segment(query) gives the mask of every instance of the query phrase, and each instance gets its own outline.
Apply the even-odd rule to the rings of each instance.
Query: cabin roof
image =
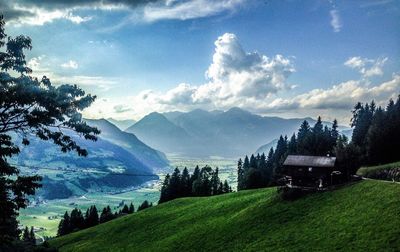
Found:
[[[294,155],[288,155],[283,165],[286,166],[296,166],[317,167],[328,167],[326,168],[334,167],[336,159],[336,157],[318,156],[314,156]]]

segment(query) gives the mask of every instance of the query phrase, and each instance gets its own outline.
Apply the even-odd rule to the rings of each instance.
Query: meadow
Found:
[[[145,200],[157,204],[160,194],[160,189],[162,181],[167,173],[171,173],[176,166],[181,170],[186,166],[191,173],[196,165],[200,167],[208,165],[214,168],[219,167],[221,179],[228,180],[229,184],[235,189],[237,180],[236,169],[236,160],[215,157],[207,159],[187,158],[169,154],[168,158],[170,161],[171,167],[170,171],[166,171],[163,173],[157,174],[161,179],[148,182],[137,188],[130,188],[123,190],[112,190],[109,188],[103,190],[99,188],[90,192],[83,191],[77,187],[74,192],[78,195],[64,199],[45,200],[41,200],[41,197],[31,198],[31,203],[28,208],[21,210],[19,218],[20,224],[24,226],[34,226],[36,235],[40,237],[47,236],[51,237],[56,235],[59,222],[66,211],[70,211],[76,207],[84,211],[92,205],[96,205],[97,209],[101,211],[103,207],[109,205],[113,211],[118,211],[124,203],[129,204],[132,202],[136,208]],[[76,176],[76,172],[66,171],[42,170],[39,174],[43,176],[47,176],[64,183],[70,183],[69,188],[74,188],[69,181],[73,181]],[[61,173],[64,177],[59,177]]]
[[[400,220],[398,216],[400,209],[400,185],[378,181],[363,181],[348,185],[333,191],[315,193],[294,201],[285,201],[280,198],[275,187],[243,191],[208,197],[178,199],[80,231],[50,241],[51,245],[59,248],[61,252],[66,251],[101,251],[400,251]]]

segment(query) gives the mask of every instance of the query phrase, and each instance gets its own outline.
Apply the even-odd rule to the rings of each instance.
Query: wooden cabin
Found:
[[[341,172],[336,169],[335,168],[336,157],[322,156],[288,155],[283,165],[283,169],[284,179],[286,186],[293,188],[310,189],[323,189],[333,184],[337,183],[337,177],[341,175]]]

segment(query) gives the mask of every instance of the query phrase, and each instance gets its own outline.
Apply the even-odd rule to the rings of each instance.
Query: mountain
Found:
[[[138,186],[144,182],[159,178],[153,172],[151,168],[142,162],[127,150],[119,146],[101,138],[94,142],[85,140],[75,135],[72,135],[79,145],[88,150],[88,157],[80,157],[74,152],[62,153],[59,147],[50,142],[39,140],[35,138],[30,139],[31,144],[27,146],[21,146],[21,153],[13,158],[13,162],[21,168],[24,173],[31,174],[38,174],[43,176],[43,188],[38,192],[37,196],[41,196],[47,199],[63,198],[67,198],[74,195],[81,195],[90,190],[102,190],[104,191],[127,187]]]
[[[169,120],[163,115],[154,111],[153,113],[149,114],[127,129],[126,128],[126,132],[132,133],[138,136],[138,138],[147,144],[161,150],[165,152],[180,152],[184,151],[186,147],[191,147],[192,141],[186,130],[176,125]]]
[[[60,252],[75,251],[109,251],[278,251],[400,251],[400,219],[397,215],[400,211],[400,185],[378,181],[362,181],[336,190],[312,194],[294,201],[283,201],[278,197],[276,188],[269,188],[243,191],[216,196],[178,199],[135,213],[111,221],[88,229],[50,240],[50,245],[59,248]]]
[[[150,147],[138,139],[134,134],[122,131],[114,125],[108,121],[104,119],[97,120],[93,120],[85,119],[88,124],[96,127],[101,130],[100,138],[104,139],[125,149],[133,155],[139,160],[154,171],[157,172],[163,171],[169,167],[169,162],[166,157],[164,153],[161,152]]]
[[[278,141],[278,139],[275,139],[270,142],[266,144],[259,147],[254,153],[254,154],[258,154],[265,153],[263,154],[268,155],[269,152],[271,148],[274,148],[275,149],[277,145]]]
[[[74,152],[66,153],[62,153],[57,146],[51,143],[32,138],[30,146],[21,146],[21,153],[13,159],[14,163],[23,168],[24,172],[32,174],[36,173],[43,176],[43,187],[37,195],[47,199],[66,198],[75,195],[81,195],[90,190],[112,190],[134,186],[138,186],[144,182],[158,178],[153,172],[165,171],[169,167],[169,163],[164,154],[146,145],[142,142],[133,134],[122,131],[105,119],[95,120],[84,119],[87,123],[100,129],[101,133],[98,137],[98,141],[94,142],[85,140],[71,132],[70,133],[79,144],[88,150],[88,157],[80,157]]]
[[[180,112],[169,112],[164,114],[156,113],[151,113],[126,130],[135,134],[144,142],[166,153],[178,153],[190,157],[202,157],[214,156],[231,157],[236,158],[245,154],[252,153],[255,148],[275,139],[282,134],[290,135],[297,131],[302,121],[307,119],[311,125],[316,121],[310,118],[287,119],[276,117],[266,117],[254,114],[239,108],[233,108],[227,111],[213,111],[209,112],[204,110],[198,109],[186,113]]]
[[[135,123],[136,123],[136,121],[132,119],[122,120],[118,120],[111,118],[107,118],[109,119],[105,119],[110,122],[116,126],[121,130],[125,130],[126,129]]]

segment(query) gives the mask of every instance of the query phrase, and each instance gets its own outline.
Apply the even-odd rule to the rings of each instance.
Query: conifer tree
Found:
[[[257,164],[256,159],[253,154],[252,154],[250,158],[250,168],[257,168]]]
[[[171,199],[173,199],[177,198],[181,196],[181,190],[180,192],[181,184],[181,175],[180,170],[176,167],[174,171],[171,176],[170,181],[170,191],[169,191]]]
[[[138,212],[139,211],[143,210],[152,206],[152,202],[150,205],[149,203],[146,199],[138,208]]]
[[[70,218],[68,212],[66,211],[64,215],[62,220],[61,220],[59,224],[58,229],[57,235],[60,236],[67,234],[71,232],[70,223]]]
[[[243,169],[245,173],[250,167],[250,162],[248,157],[246,154],[243,164]]]
[[[129,214],[129,207],[125,204],[122,209],[121,212],[123,214]]]
[[[36,244],[36,240],[34,231],[34,227],[32,225],[29,233],[29,242],[34,245]]]
[[[134,213],[134,206],[132,202],[131,203],[129,207],[129,212],[127,213],[131,213],[129,214]]]
[[[112,220],[114,217],[114,216],[111,210],[110,206],[106,206],[108,207],[104,207],[100,216],[99,222],[102,223]]]
[[[217,166],[214,172],[213,171],[212,177],[210,182],[211,186],[211,194],[213,195],[217,195],[218,193],[218,188],[220,181],[220,180],[218,175],[219,171]]]
[[[225,180],[223,186],[223,190],[222,188],[223,193],[229,193],[230,192],[230,188],[228,183],[227,180]]]
[[[28,226],[25,226],[25,228],[23,232],[22,240],[26,242],[30,242],[30,235]]]
[[[244,189],[244,176],[243,163],[241,157],[238,161],[237,167],[237,171],[238,181],[237,190],[239,191],[243,189]]]
[[[185,167],[182,172],[181,179],[181,189],[180,187],[181,192],[181,196],[186,197],[190,196],[191,195],[191,191],[190,176],[189,172],[187,168],[188,167]]]
[[[160,198],[158,203],[160,204],[164,202],[168,201],[172,199],[170,191],[170,176],[171,175],[167,174],[162,185],[161,190]]]

